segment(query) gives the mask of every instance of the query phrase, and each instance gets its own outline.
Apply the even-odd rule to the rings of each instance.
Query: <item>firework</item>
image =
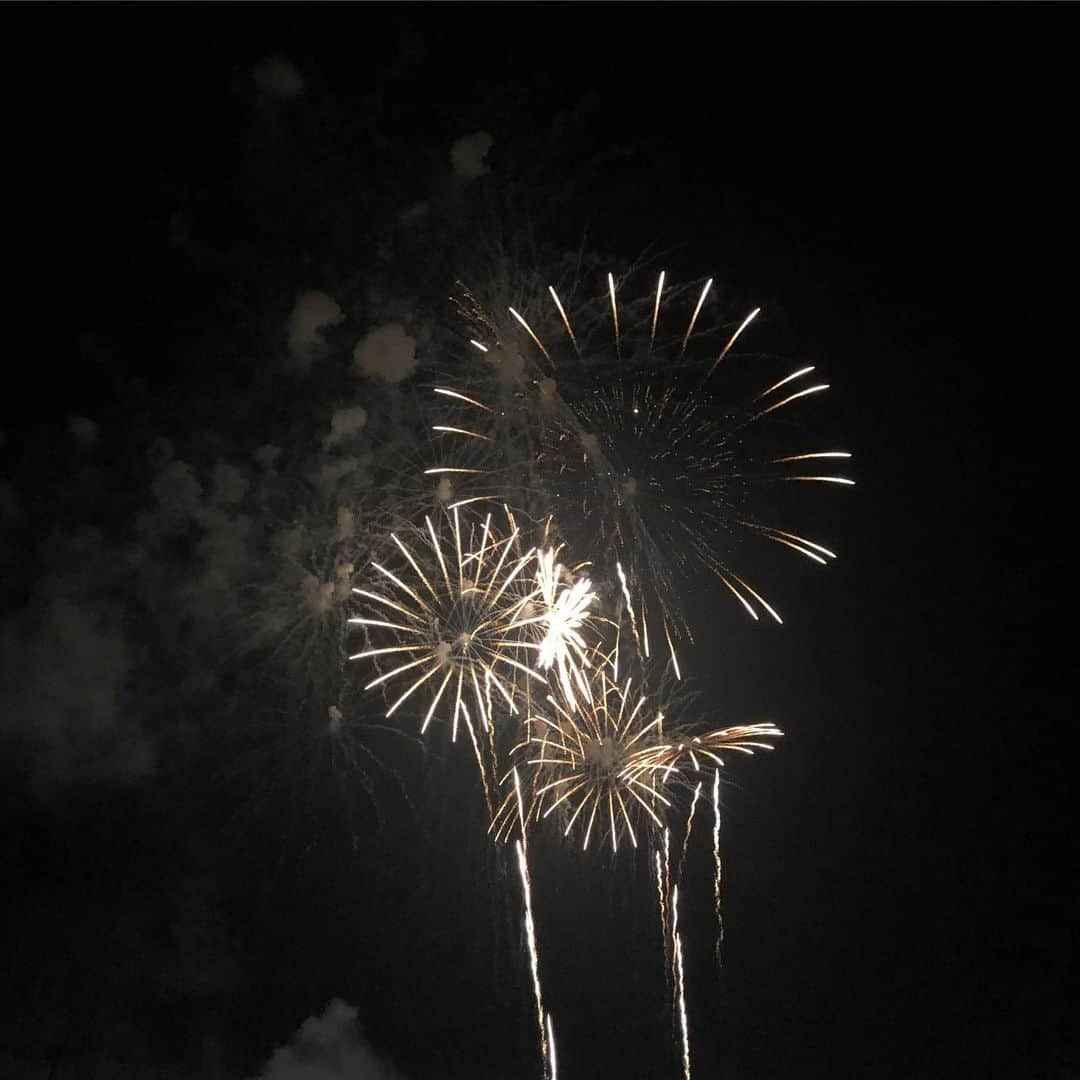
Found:
[[[851,457],[845,450],[776,453],[769,421],[801,400],[825,391],[828,384],[805,382],[815,369],[809,365],[734,400],[718,383],[717,370],[759,312],[751,311],[724,340],[699,329],[712,279],[697,292],[688,318],[675,324],[667,312],[689,294],[666,285],[661,272],[654,292],[632,304],[620,303],[616,279],[609,273],[602,308],[583,304],[580,323],[551,287],[546,311],[536,303],[528,316],[511,307],[508,325],[468,308],[474,349],[480,358],[513,352],[518,380],[517,400],[530,403],[515,423],[514,448],[503,446],[510,459],[523,448],[529,459],[521,463],[515,482],[534,512],[537,498],[544,500],[572,545],[607,574],[618,568],[638,650],[648,658],[658,631],[677,666],[676,641],[692,636],[678,590],[699,571],[713,573],[752,618],[764,613],[781,622],[777,609],[733,567],[735,549],[748,537],[763,538],[823,565],[836,556],[828,547],[762,520],[754,507],[762,495],[779,484],[804,481],[849,486],[850,479],[819,471],[818,464]],[[471,434],[499,442],[490,418],[502,410],[477,391],[468,395],[447,387],[473,413]],[[495,496],[501,477],[495,468],[487,482]],[[464,457],[469,453],[462,434],[455,444]]]
[[[515,516],[505,507],[499,517],[470,515],[463,523],[463,512],[456,508],[442,513],[437,527],[428,515],[422,528],[404,540],[392,532],[398,563],[394,568],[372,561],[372,570],[379,576],[372,588],[353,588],[353,592],[371,613],[349,619],[368,635],[369,645],[349,658],[386,664],[388,668],[369,681],[365,689],[396,685],[386,712],[388,718],[423,689],[429,693],[420,733],[441,713],[449,721],[454,739],[461,723],[471,732],[490,730],[497,708],[517,715],[524,682],[547,686],[542,670],[557,670],[560,683],[568,687],[581,680],[574,667],[585,660],[585,644],[581,634],[592,598],[587,579],[576,581],[557,563],[557,549],[524,548]]]
[[[772,724],[740,726],[696,734],[678,716],[680,701],[678,693],[667,700],[636,685],[632,674],[620,679],[618,644],[611,651],[595,645],[579,670],[585,690],[570,698],[557,681],[543,701],[534,698],[526,722],[527,736],[512,752],[528,777],[530,804],[526,819],[542,821],[558,812],[564,835],[579,834],[586,850],[595,833],[608,842],[614,854],[624,836],[636,848],[640,836],[663,836],[672,815],[705,769],[725,767],[725,755],[768,749],[782,733]],[[492,832],[499,839],[508,839],[515,819],[516,795],[508,793],[493,821]]]
[[[436,718],[468,733],[484,785],[493,838],[514,844],[524,907],[524,927],[544,1076],[556,1077],[555,1031],[542,994],[529,856],[530,830],[552,824],[577,848],[645,846],[655,866],[657,903],[685,1080],[691,1067],[680,893],[691,837],[711,787],[713,880],[717,957],[722,941],[719,776],[735,756],[771,749],[783,732],[770,723],[710,729],[695,716],[682,679],[677,646],[693,638],[685,602],[687,586],[709,574],[753,620],[782,617],[737,564],[746,539],[762,539],[825,566],[836,553],[762,511],[784,489],[807,484],[852,485],[828,466],[851,454],[778,439],[799,404],[828,390],[809,366],[748,381],[734,367],[734,350],[759,313],[756,309],[720,330],[712,329],[713,281],[675,289],[662,273],[645,295],[626,303],[613,273],[592,301],[514,276],[495,282],[483,301],[459,282],[452,300],[464,329],[459,350],[447,349],[416,413],[428,435],[404,467],[387,466],[391,558],[370,563],[372,580],[351,592],[363,609],[349,622],[364,634],[364,646],[349,659],[368,661],[377,669],[365,688],[385,694],[387,718],[406,707],[417,712],[421,734]],[[599,635],[607,622],[615,645]]]

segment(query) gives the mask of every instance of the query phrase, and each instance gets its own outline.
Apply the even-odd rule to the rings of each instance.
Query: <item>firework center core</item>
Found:
[[[614,774],[618,768],[620,756],[620,745],[614,740],[609,738],[594,739],[587,740],[584,747],[584,755],[590,766],[602,774]]]

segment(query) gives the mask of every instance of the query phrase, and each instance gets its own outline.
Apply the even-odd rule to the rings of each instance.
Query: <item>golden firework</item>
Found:
[[[523,686],[529,681],[547,687],[544,670],[553,669],[566,688],[584,682],[576,667],[586,660],[583,630],[593,596],[587,579],[576,579],[557,562],[558,549],[524,547],[514,514],[504,506],[501,515],[472,516],[455,507],[433,522],[431,515],[424,518],[424,527],[404,539],[392,532],[397,565],[370,564],[378,578],[371,588],[353,588],[353,592],[370,612],[349,619],[364,630],[369,643],[350,660],[372,660],[387,667],[364,687],[369,690],[390,685],[405,687],[388,702],[388,718],[423,689],[429,692],[421,726],[422,733],[440,712],[448,719],[455,739],[460,724],[487,731],[498,708],[517,715]]]
[[[564,835],[581,834],[583,850],[588,848],[595,832],[608,841],[614,853],[624,836],[636,847],[642,834],[662,835],[675,811],[707,770],[726,768],[726,757],[732,753],[752,754],[757,750],[768,750],[782,732],[772,724],[755,724],[695,733],[678,717],[667,716],[663,695],[652,695],[629,674],[620,677],[618,644],[608,651],[596,645],[579,668],[583,688],[571,698],[556,680],[545,698],[534,697],[526,721],[526,738],[511,752],[526,783],[529,805],[522,819],[540,822],[557,813]],[[491,830],[503,841],[512,834],[517,817],[516,794],[510,791],[497,811]]]
[[[713,283],[711,278],[694,294],[669,286],[663,271],[646,300],[620,306],[619,281],[608,273],[602,305],[584,306],[584,325],[578,326],[553,287],[524,313],[509,307],[510,323],[479,315],[475,299],[465,312],[476,335],[470,344],[480,357],[510,351],[526,360],[517,396],[532,406],[518,413],[510,435],[493,422],[503,409],[485,398],[486,387],[438,388],[445,402],[465,412],[462,420],[435,428],[446,437],[449,462],[456,443],[465,462],[474,440],[485,439],[498,466],[468,474],[472,499],[504,498],[505,474],[518,476],[514,505],[551,513],[577,549],[606,575],[618,572],[638,652],[649,659],[660,637],[678,670],[677,641],[693,639],[679,592],[703,570],[718,577],[724,588],[755,621],[763,613],[781,623],[779,610],[735,567],[735,549],[750,535],[782,546],[822,565],[836,556],[832,550],[798,533],[762,520],[754,507],[765,490],[792,481],[850,487],[851,479],[819,471],[812,466],[851,457],[845,450],[780,453],[763,449],[776,433],[762,428],[778,412],[828,389],[828,383],[805,384],[815,367],[806,365],[752,393],[717,387],[715,374],[760,311],[756,308],[700,355],[713,334],[700,328]],[[671,311],[680,297],[693,299],[691,312],[675,322]]]

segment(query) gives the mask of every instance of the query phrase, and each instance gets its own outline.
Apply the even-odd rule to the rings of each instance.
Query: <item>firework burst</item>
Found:
[[[782,733],[772,724],[748,725],[696,733],[680,717],[680,696],[651,695],[630,673],[620,678],[618,645],[609,651],[594,646],[582,668],[585,689],[571,698],[557,682],[544,700],[534,697],[526,722],[527,735],[512,753],[527,780],[529,805],[523,819],[540,822],[557,814],[564,836],[579,835],[585,850],[596,834],[616,852],[624,839],[637,848],[640,837],[655,838],[663,836],[674,813],[707,770],[726,768],[725,756],[767,750]],[[510,837],[518,813],[516,792],[509,792],[497,812],[491,829],[498,840]]]
[[[499,710],[518,715],[520,701],[528,701],[528,685],[547,686],[545,671],[550,670],[570,694],[574,685],[585,685],[577,665],[587,662],[584,629],[592,596],[587,577],[577,579],[557,561],[558,550],[547,547],[525,549],[514,514],[504,507],[500,515],[473,516],[456,508],[443,512],[437,526],[428,515],[422,528],[404,539],[391,533],[397,557],[394,568],[372,561],[378,579],[372,588],[353,588],[366,613],[349,619],[368,637],[368,646],[350,657],[387,666],[364,689],[396,686],[385,713],[389,718],[423,689],[429,694],[420,730],[424,732],[437,715],[449,720],[454,739],[461,723],[475,736],[476,729],[489,731]]]
[[[514,367],[524,387],[517,396],[531,400],[527,424],[518,424],[511,456],[524,446],[529,458],[515,482],[535,514],[538,497],[575,548],[608,574],[618,573],[639,653],[648,658],[659,635],[677,667],[676,641],[692,637],[679,592],[703,570],[715,576],[752,619],[764,614],[780,622],[778,610],[733,566],[736,549],[749,537],[765,539],[823,565],[836,556],[830,549],[791,530],[768,523],[755,508],[765,494],[793,481],[848,486],[852,481],[820,467],[851,455],[839,450],[779,453],[769,447],[776,433],[769,422],[799,402],[829,388],[810,379],[815,368],[806,366],[734,400],[718,384],[718,370],[759,312],[752,311],[721,339],[699,329],[713,283],[710,278],[695,294],[667,287],[662,272],[652,293],[634,303],[620,303],[616,279],[609,274],[602,306],[583,304],[581,320],[572,316],[554,288],[547,289],[548,310],[526,315],[511,307],[508,324],[467,309],[471,325],[480,336],[470,342],[479,357],[510,353],[525,358]],[[491,419],[498,410],[477,391],[470,395],[445,387],[441,391],[473,411],[471,435],[501,444]],[[486,482],[500,498],[498,469],[487,482],[478,470],[478,498]],[[673,311],[691,299],[690,313],[673,320]],[[463,433],[455,444],[467,456]]]

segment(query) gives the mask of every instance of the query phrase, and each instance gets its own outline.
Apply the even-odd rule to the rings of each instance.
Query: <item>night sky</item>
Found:
[[[7,334],[0,412],[0,795],[6,827],[0,1073],[16,1077],[517,1079],[540,1076],[516,872],[488,842],[473,762],[439,730],[423,744],[377,728],[379,701],[356,694],[344,728],[328,730],[319,656],[299,664],[295,639],[277,659],[237,651],[275,587],[252,538],[166,520],[186,496],[161,488],[168,459],[188,463],[223,523],[228,478],[253,484],[255,448],[275,443],[298,470],[327,461],[327,418],[337,406],[363,405],[369,451],[395,438],[449,313],[437,303],[456,276],[484,273],[484,234],[529,258],[586,250],[620,268],[649,250],[680,280],[715,276],[722,315],[763,307],[760,347],[818,367],[832,389],[806,416],[811,431],[854,451],[855,490],[815,492],[800,520],[841,554],[827,570],[746,549],[751,569],[783,603],[785,625],[753,624],[709,582],[690,590],[700,638],[688,661],[704,704],[721,723],[776,721],[787,734],[776,753],[744,763],[724,796],[725,966],[711,960],[711,865],[705,845],[691,849],[685,897],[689,1015],[698,1078],[1080,1076],[1067,742],[1071,721],[1055,624],[1068,605],[1058,547],[1071,500],[1061,441],[1072,348],[1051,343],[1065,306],[1061,253],[1074,249],[1075,204],[1064,161],[1072,127],[1065,22],[1048,7],[551,6],[23,7],[9,13],[5,67]],[[557,1027],[561,1078],[680,1076],[647,858],[574,853],[538,838],[533,865],[544,990]],[[421,340],[420,376],[399,383],[342,376],[355,341],[394,318]],[[307,372],[290,367],[289,314],[305,289],[333,295],[347,314]],[[309,1047],[268,1062],[336,998],[357,1012],[338,1065]],[[451,164],[451,145],[476,131],[492,135],[486,174],[469,179]],[[427,217],[418,234],[401,217],[420,202]]]

